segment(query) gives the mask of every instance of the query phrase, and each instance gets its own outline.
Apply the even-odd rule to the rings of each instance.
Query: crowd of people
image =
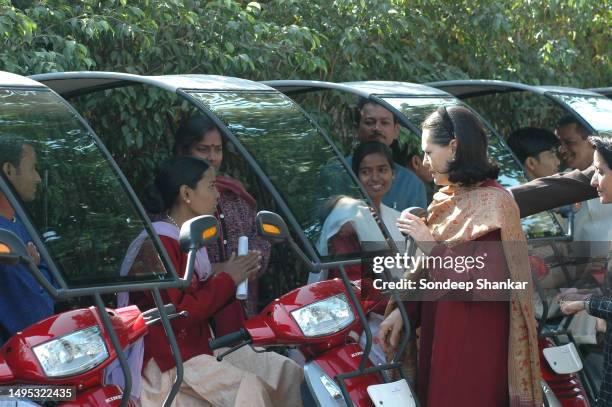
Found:
[[[612,176],[612,140],[588,135],[581,123],[565,118],[558,122],[555,134],[540,128],[522,128],[512,133],[507,141],[532,181],[508,191],[497,182],[499,169],[488,155],[487,135],[480,120],[465,106],[439,107],[423,121],[421,144],[409,154],[407,168],[397,163],[391,148],[398,136],[399,124],[391,111],[369,100],[360,101],[356,137],[358,143],[347,160],[370,200],[366,202],[343,196],[334,199],[323,221],[319,253],[358,253],[362,240],[384,238],[382,233],[369,231],[380,222],[393,240],[400,242],[411,236],[425,255],[442,257],[487,256],[485,267],[454,273],[440,266],[422,270],[417,275],[432,282],[448,279],[459,282],[485,278],[491,281],[531,281],[528,249],[519,218],[541,210],[582,201],[577,217],[577,240],[612,240]],[[226,140],[214,123],[202,115],[185,120],[177,131],[173,156],[161,164],[142,201],[154,220],[153,225],[177,272],[184,272],[188,256],[180,250],[178,238],[181,224],[198,215],[215,215],[222,226],[217,244],[198,251],[192,281],[186,290],[168,289],[161,292],[165,303],[173,303],[179,311],[187,311],[189,316],[171,322],[184,363],[184,380],[175,403],[182,406],[201,405],[239,406],[301,405],[300,385],[304,376],[300,364],[275,352],[257,353],[246,346],[218,363],[208,345],[209,338],[235,331],[257,310],[257,278],[266,270],[270,257],[270,244],[257,236],[255,224],[256,201],[239,180],[220,173]],[[416,390],[423,406],[542,406],[538,342],[531,284],[527,290],[510,291],[507,299],[492,301],[473,292],[470,298],[455,298],[452,292],[437,292],[435,300],[409,304],[411,327],[419,330],[418,356],[405,362],[416,368]],[[0,344],[23,328],[53,313],[53,301],[22,266],[4,266],[0,276]],[[157,325],[146,335],[140,400],[143,405],[161,405],[176,378],[176,366],[162,328]],[[23,202],[34,201],[40,178],[36,169],[36,153],[32,145],[20,139],[3,135],[0,139],[0,165],[3,175]],[[569,315],[583,310],[612,324],[612,298],[590,293],[581,297],[561,297],[561,310]],[[376,339],[386,354],[400,343],[403,321],[395,303],[390,301]],[[0,193],[0,227],[14,231],[28,246],[28,251],[43,272],[46,267],[7,198]],[[598,401],[601,406],[612,405],[612,328],[606,336],[604,374]],[[154,306],[153,298],[147,293],[133,293],[119,300],[147,309]],[[249,302],[244,303],[235,298],[237,284],[250,280]],[[400,217],[400,211],[411,206],[428,207],[426,219],[409,214]],[[244,257],[236,254],[239,236],[248,236],[251,250]],[[364,205],[374,221],[352,221]],[[557,175],[562,159],[572,171]],[[359,279],[361,269],[353,269],[350,278]],[[606,259],[608,253],[589,253]],[[130,273],[129,261],[121,268]],[[139,252],[142,242],[131,249]]]

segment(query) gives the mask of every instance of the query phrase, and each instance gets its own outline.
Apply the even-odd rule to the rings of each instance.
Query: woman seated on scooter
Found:
[[[394,163],[391,149],[383,143],[376,141],[360,144],[355,150],[353,154],[352,169],[363,186],[374,205],[377,217],[381,220],[389,233],[391,238],[398,244],[398,248],[401,252],[405,250],[405,238],[398,228],[396,222],[400,215],[400,212],[385,205],[382,201],[383,197],[389,192],[395,175],[394,170]]]
[[[175,319],[171,322],[184,364],[184,379],[176,400],[176,405],[255,406],[288,405],[301,405],[299,390],[303,375],[301,368],[294,362],[276,353],[255,353],[248,345],[229,355],[220,363],[214,358],[208,343],[211,338],[210,322],[217,312],[234,299],[237,284],[255,276],[256,268],[242,267],[228,267],[214,273],[205,250],[199,250],[190,286],[184,290],[168,289],[162,292],[163,303],[174,303],[178,312],[187,311],[188,317]],[[166,213],[166,218],[153,224],[178,274],[184,274],[188,256],[180,250],[178,238],[181,225],[186,221],[199,215],[214,215],[219,195],[215,185],[215,169],[204,160],[194,157],[180,156],[169,159],[160,166],[154,184],[147,188],[144,204],[153,213]],[[176,370],[170,347],[161,326],[155,324],[145,338],[145,353],[141,401],[143,405],[162,405],[174,381]],[[156,306],[149,293],[132,293],[129,298],[143,310]]]
[[[609,297],[612,271],[612,246],[608,260],[606,278],[605,296],[593,295],[578,299],[575,294],[564,297],[560,305],[563,312],[567,314],[573,314],[585,310],[591,315],[605,320],[607,325],[604,343],[604,372],[596,406],[612,406],[612,328],[612,297]],[[589,141],[595,146],[593,164],[596,170],[591,180],[591,185],[596,188],[601,204],[612,204],[612,137],[610,133],[608,138],[598,137],[590,137]]]
[[[436,184],[442,187],[428,208],[427,222],[408,213],[398,221],[399,230],[410,235],[429,259],[452,259],[449,267],[433,261],[419,273],[405,274],[408,279],[418,276],[416,283],[468,283],[483,279],[493,282],[531,282],[527,245],[521,227],[518,208],[511,195],[495,181],[500,170],[488,158],[486,133],[478,118],[465,107],[455,106],[449,108],[441,107],[427,117],[422,126],[422,148]],[[421,295],[420,310],[411,321],[414,327],[421,327],[417,375],[417,393],[422,405],[431,407],[454,406],[488,407],[493,406],[542,406],[538,349],[531,285],[527,283],[527,289],[513,289],[509,291],[474,289],[468,291],[439,288],[415,290]],[[390,312],[379,328],[379,340],[388,351],[397,347],[403,322],[397,309]],[[483,266],[473,264],[469,267],[458,262],[467,255],[477,259],[480,255]],[[498,292],[505,295],[502,300],[496,298]],[[461,270],[451,264],[464,265]]]
[[[358,253],[362,250],[362,242],[385,241],[380,228],[372,215],[375,214],[383,223],[401,251],[405,249],[403,242],[405,238],[398,229],[396,221],[401,213],[383,204],[382,199],[390,189],[394,175],[393,157],[390,148],[382,143],[374,141],[360,144],[353,153],[352,168],[374,205],[373,209],[368,208],[365,202],[346,196],[338,196],[333,198],[328,205],[329,209],[326,214],[319,243],[319,251],[323,256],[328,252],[335,254]],[[361,278],[361,265],[345,267],[350,279],[356,280]],[[338,277],[338,271],[330,270],[330,278]]]
[[[357,253],[361,251],[361,242],[384,241],[383,236],[378,225],[372,216],[371,210],[364,202],[345,196],[341,196],[332,201],[332,208],[324,223],[319,251],[330,249],[334,254],[351,253]],[[353,153],[352,168],[374,205],[374,210],[379,219],[381,219],[394,241],[399,245],[400,250],[405,250],[403,243],[405,239],[397,227],[396,222],[400,215],[399,212],[383,204],[382,199],[390,189],[394,174],[392,153],[388,146],[382,143],[374,141],[360,144]],[[385,307],[386,301],[381,301],[380,306],[373,310],[368,317],[373,335],[376,335]],[[362,278],[362,265],[354,265],[344,267],[350,280],[358,280]],[[370,357],[375,364],[384,363],[384,354],[375,338],[375,342]],[[338,271],[333,268],[330,272],[330,278],[338,277]],[[362,334],[360,342],[365,345],[365,338]]]
[[[320,254],[324,256],[328,255],[357,254],[362,252],[362,242],[384,242],[384,237],[376,221],[372,215],[371,210],[365,202],[345,195],[340,195],[332,198],[327,203],[320,237],[317,243],[317,248]],[[361,264],[344,267],[350,280],[361,280]],[[340,278],[338,269],[332,269],[326,278]]]

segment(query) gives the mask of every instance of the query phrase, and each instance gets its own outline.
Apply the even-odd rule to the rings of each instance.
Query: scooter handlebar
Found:
[[[160,318],[160,314],[158,309],[157,308],[153,308],[151,309],[146,311],[142,313],[144,319],[148,321],[151,320],[159,319]],[[168,315],[176,313],[176,308],[174,304],[170,303],[164,305],[164,309],[167,316]]]
[[[209,340],[209,345],[212,350],[230,346],[235,344],[236,342],[250,339],[250,336],[247,330],[242,327],[239,331],[233,332],[223,336],[213,339]]]

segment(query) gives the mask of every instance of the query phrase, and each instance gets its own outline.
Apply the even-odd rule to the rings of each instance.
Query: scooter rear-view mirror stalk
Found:
[[[258,235],[273,243],[287,242],[303,261],[305,265],[309,266],[311,271],[319,272],[311,261],[293,239],[285,222],[280,215],[270,211],[259,211],[256,216],[256,223]]]
[[[219,225],[217,220],[214,216],[208,215],[203,215],[191,219],[183,223],[180,230],[179,241],[180,247],[182,251],[188,253],[187,269],[182,279],[184,286],[188,286],[192,278],[196,255],[196,252],[202,247],[215,241],[218,236]]]
[[[26,247],[16,234],[6,229],[0,229],[0,263],[10,265],[14,265],[19,263],[21,259],[27,259],[29,258]]]

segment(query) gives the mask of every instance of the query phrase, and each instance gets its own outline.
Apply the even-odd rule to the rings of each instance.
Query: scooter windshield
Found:
[[[160,259],[158,246],[150,245],[149,255],[141,259],[139,272],[121,273],[121,266],[130,245],[140,235],[144,241],[150,235],[144,231],[146,222],[127,192],[118,171],[97,139],[86,127],[78,115],[71,110],[64,101],[48,90],[28,90],[0,89],[0,154],[14,154],[12,168],[17,176],[9,177],[4,170],[3,175],[15,198],[13,205],[22,209],[44,246],[38,248],[41,255],[49,264],[50,268],[62,277],[67,288],[91,287],[101,285],[111,285],[137,281],[161,281],[173,278]]]
[[[235,135],[261,168],[279,193],[297,221],[302,231],[324,261],[359,257],[365,251],[375,251],[388,249],[383,233],[372,216],[366,199],[355,180],[341,163],[341,159],[330,144],[310,121],[304,112],[292,101],[282,94],[275,92],[192,92],[193,96],[224,121],[230,131]],[[346,232],[352,236],[351,243],[333,246],[330,241],[333,237]]]
[[[553,93],[552,96],[564,103],[568,105],[585,120],[589,123],[594,130],[599,132],[604,131],[612,131],[612,105],[612,101],[604,96],[600,96],[602,97],[587,95],[567,94]]]

